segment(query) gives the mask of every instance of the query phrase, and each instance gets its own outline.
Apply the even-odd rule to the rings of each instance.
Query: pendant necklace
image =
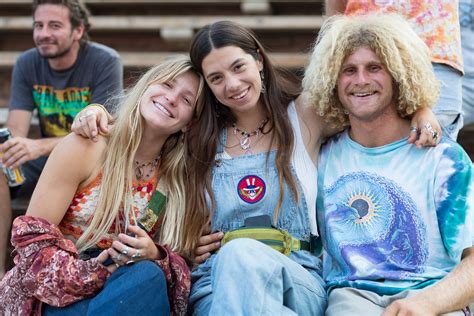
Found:
[[[152,175],[157,166],[159,161],[161,157],[161,154],[156,157],[156,158],[151,161],[149,161],[144,163],[138,162],[140,161],[135,160],[135,175],[137,180],[140,181],[145,179],[149,179],[150,175]]]
[[[262,132],[264,127],[268,121],[270,119],[266,118],[265,118],[255,130],[251,132],[248,132],[237,127],[236,123],[235,122],[232,124],[233,132],[239,142],[240,148],[245,151],[245,154],[252,154],[251,145],[251,137],[256,136],[258,139],[258,137]]]

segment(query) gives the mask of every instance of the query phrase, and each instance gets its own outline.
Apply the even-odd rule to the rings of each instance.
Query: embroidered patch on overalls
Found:
[[[266,188],[265,182],[259,177],[254,175],[246,176],[239,181],[237,189],[239,197],[244,201],[248,203],[255,203],[259,201],[263,198],[265,194]]]

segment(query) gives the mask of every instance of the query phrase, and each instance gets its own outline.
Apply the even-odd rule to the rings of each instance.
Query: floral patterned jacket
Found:
[[[12,243],[17,253],[14,259],[15,267],[6,274],[0,283],[0,315],[41,315],[41,307],[43,302],[53,306],[65,306],[95,294],[103,285],[110,274],[107,269],[95,259],[85,261],[80,259],[76,248],[72,241],[65,239],[58,227],[43,219],[30,216],[20,216],[13,221],[12,232]],[[165,246],[157,245],[162,253],[166,254],[164,258],[155,262],[162,268],[167,280],[169,298],[172,314],[177,315],[185,315],[190,288],[190,272],[185,260]]]

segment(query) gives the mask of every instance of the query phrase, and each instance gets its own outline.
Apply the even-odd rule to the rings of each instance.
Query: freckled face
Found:
[[[219,102],[228,107],[234,112],[245,112],[261,105],[260,100],[262,85],[262,81],[259,73],[263,68],[263,64],[260,60],[256,60],[252,55],[248,54],[238,47],[234,46],[228,46],[220,48],[215,48],[203,59],[202,66],[206,82]]]

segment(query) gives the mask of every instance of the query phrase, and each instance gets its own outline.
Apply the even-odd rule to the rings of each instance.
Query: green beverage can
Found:
[[[3,166],[0,161],[0,165],[7,180],[10,187],[14,187],[22,185],[25,181],[25,177],[21,167],[11,168],[7,168]],[[11,138],[11,134],[8,128],[0,128],[0,144],[4,143]],[[1,151],[0,154],[0,158],[1,158],[3,154]]]

